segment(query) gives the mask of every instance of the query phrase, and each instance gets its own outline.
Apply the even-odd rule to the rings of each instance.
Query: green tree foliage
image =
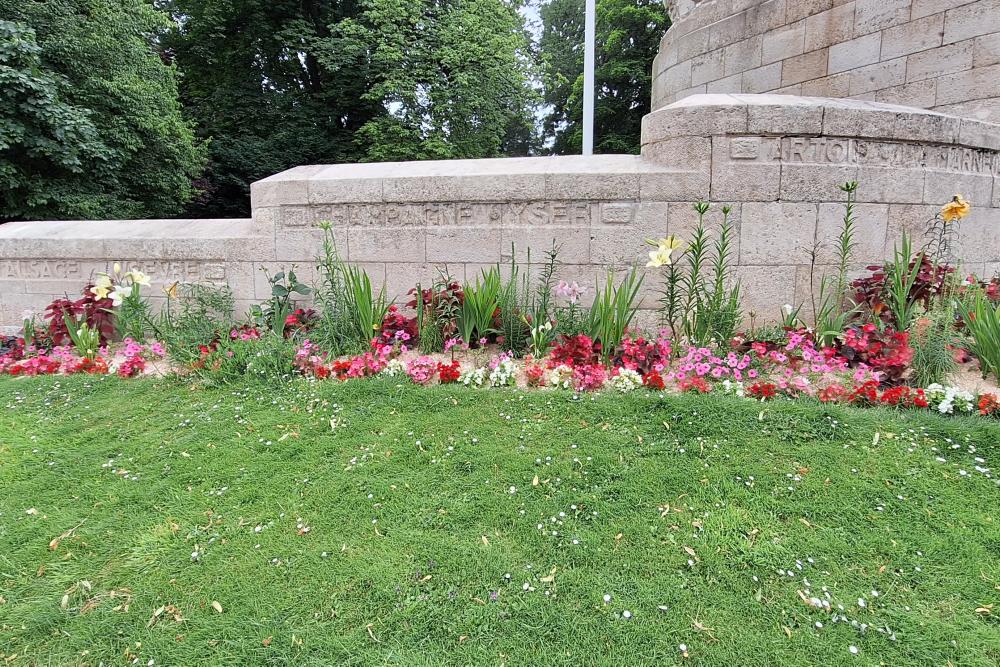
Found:
[[[61,96],[66,82],[43,70],[34,31],[21,24],[0,20],[0,218],[12,218],[30,215],[33,210],[46,208],[52,202],[69,202],[75,193],[66,191],[66,185],[78,180],[86,163],[106,158],[104,148],[97,138],[97,132],[86,110],[66,103]]]
[[[370,81],[363,97],[381,110],[359,130],[358,139],[367,160],[392,160],[488,157],[527,151],[531,135],[533,94],[529,85],[530,63],[529,41],[519,12],[519,0],[363,0],[361,14],[338,25],[333,36],[325,42],[318,58],[332,69],[349,77],[351,68],[360,64]]]
[[[182,72],[181,97],[203,137],[211,139],[211,164],[202,185],[205,194],[188,209],[196,215],[242,215],[249,210],[249,183],[290,167],[307,164],[380,160],[491,156],[524,150],[532,137],[526,37],[516,8],[520,0],[179,0],[162,0],[161,5],[172,14],[177,28],[164,40],[168,52]]]
[[[651,80],[651,63],[657,52],[660,40],[669,26],[669,20],[662,0],[596,0],[596,41],[595,153],[638,153],[640,146],[640,119],[650,111]],[[584,0],[549,0],[541,6],[542,34],[539,41],[545,102],[550,108],[543,120],[543,133],[552,143],[552,153],[579,153],[582,143]]]
[[[245,215],[249,210],[250,183],[296,165],[355,161],[360,153],[354,143],[354,133],[377,113],[377,107],[363,98],[367,83],[363,61],[344,61],[343,72],[333,73],[316,58],[318,43],[330,36],[330,26],[358,12],[352,0],[165,0],[159,4],[173,16],[175,28],[164,40],[167,52],[183,73],[180,90],[185,108],[197,124],[199,135],[211,139],[209,169],[199,185],[204,191],[188,210],[192,215],[211,216]]]
[[[11,20],[0,34],[0,73],[4,83],[0,92],[0,177],[8,190],[3,197],[0,218],[111,218],[164,217],[177,214],[193,192],[191,180],[201,171],[205,154],[181,114],[174,69],[163,62],[155,50],[156,38],[168,24],[165,16],[143,0],[0,0],[0,15]]]

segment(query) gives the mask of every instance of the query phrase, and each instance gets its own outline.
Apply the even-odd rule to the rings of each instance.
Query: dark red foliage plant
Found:
[[[44,317],[48,322],[48,333],[53,345],[63,346],[72,344],[63,316],[64,312],[71,320],[78,321],[83,317],[90,328],[96,328],[100,335],[100,344],[104,345],[114,338],[116,331],[112,300],[108,298],[100,299],[91,291],[92,283],[84,286],[82,298],[72,301],[67,298],[54,299],[45,309]]]
[[[844,332],[843,345],[840,353],[848,362],[849,366],[856,367],[863,363],[873,370],[881,373],[883,382],[887,384],[897,384],[911,363],[913,356],[913,350],[909,344],[909,332],[896,332],[890,328],[879,331],[875,324],[869,323],[859,327],[851,328]]]
[[[401,342],[411,347],[415,346],[418,340],[417,319],[413,317],[408,317],[402,314],[395,305],[391,305],[383,321],[378,340],[382,345]]]
[[[870,276],[855,280],[851,285],[855,292],[855,302],[872,315],[873,318],[892,325],[896,324],[891,310],[885,300],[886,280],[891,265],[868,265],[867,270],[871,272]],[[919,303],[929,310],[932,301],[941,291],[948,275],[956,269],[950,265],[937,263],[924,252],[910,262],[909,267],[911,271],[919,260],[920,268],[909,293],[909,301]]]
[[[601,350],[600,343],[595,343],[590,337],[583,334],[579,334],[572,336],[562,336],[552,349],[548,364],[551,369],[560,365],[564,365],[574,368],[581,366],[587,366],[599,363],[599,359]]]

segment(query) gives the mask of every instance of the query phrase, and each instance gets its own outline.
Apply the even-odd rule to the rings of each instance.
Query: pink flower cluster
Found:
[[[437,370],[437,364],[436,360],[429,356],[421,356],[407,362],[406,370],[407,374],[414,383],[422,385],[428,385],[433,379]]]
[[[708,377],[718,380],[729,379],[741,381],[745,378],[752,379],[758,377],[758,370],[751,368],[752,358],[748,352],[741,355],[731,351],[724,356],[714,355],[710,349],[702,347],[689,347],[685,356],[678,361],[677,370],[667,374],[664,378],[679,381],[683,381],[693,377],[703,378]]]
[[[155,341],[147,345],[137,342],[130,338],[125,338],[121,352],[124,358],[118,366],[117,374],[121,377],[132,377],[140,374],[145,370],[147,361],[152,357],[161,358],[166,355],[166,351],[162,343]]]
[[[573,368],[573,380],[575,389],[579,391],[595,391],[601,389],[607,381],[607,372],[603,365],[597,364],[586,364],[577,366]]]
[[[383,370],[390,359],[397,355],[404,346],[397,347],[393,344],[381,344],[376,338],[372,343],[372,349],[360,355],[344,359],[338,359],[328,363],[327,355],[309,340],[305,340],[296,351],[293,362],[296,368],[304,374],[314,376],[321,379],[332,376],[342,380],[365,377],[377,374]]]

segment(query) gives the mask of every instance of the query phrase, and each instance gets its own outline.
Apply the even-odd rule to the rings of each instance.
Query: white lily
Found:
[[[110,294],[110,299],[111,297],[113,307],[119,307],[123,301],[132,295],[133,286],[118,285]]]

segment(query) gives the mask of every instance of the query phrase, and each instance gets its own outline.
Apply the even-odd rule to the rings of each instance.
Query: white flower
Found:
[[[498,387],[507,386],[513,384],[517,371],[516,364],[510,359],[502,359],[497,363],[496,367],[492,369],[489,375],[489,383],[491,387]]]
[[[623,393],[628,393],[642,386],[642,378],[640,374],[633,370],[623,368],[619,370],[618,374],[612,377],[608,383],[611,387]]]
[[[482,386],[485,379],[485,368],[476,368],[472,369],[464,369],[460,374],[459,381],[466,386]]]
[[[130,276],[134,284],[148,287],[150,284],[150,278],[140,270],[134,269],[127,274]]]
[[[566,365],[561,364],[550,371],[548,380],[548,384],[555,388],[569,389],[572,387],[573,369]]]
[[[381,372],[381,374],[389,377],[393,377],[406,373],[406,364],[402,360],[398,359],[392,359],[387,363],[385,367]]]
[[[119,307],[123,301],[131,296],[133,291],[133,285],[117,285],[109,295],[112,301],[112,307]]]

